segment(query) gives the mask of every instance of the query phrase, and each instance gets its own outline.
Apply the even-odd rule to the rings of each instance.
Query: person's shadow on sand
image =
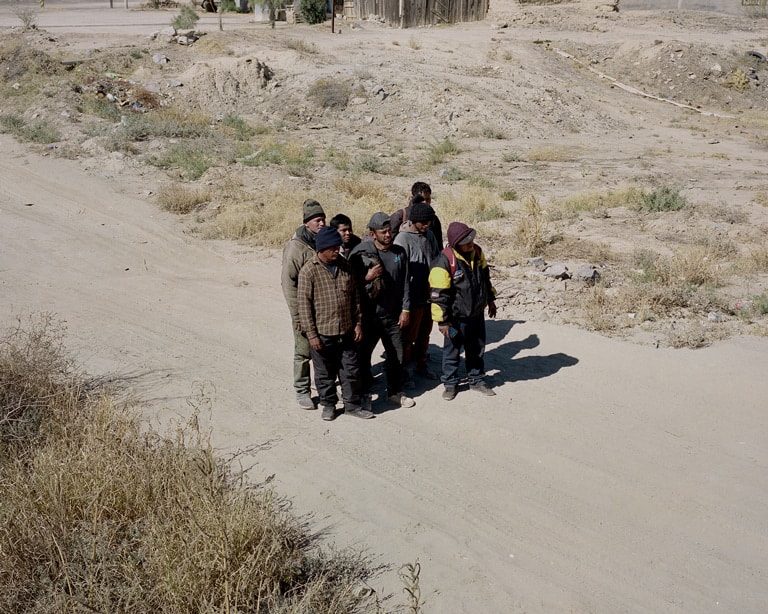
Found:
[[[553,375],[563,368],[573,366],[579,362],[577,358],[563,353],[557,353],[549,355],[538,355],[526,356],[515,359],[515,356],[524,350],[534,349],[540,345],[540,340],[537,334],[532,334],[524,339],[507,342],[486,351],[485,356],[486,371],[498,370],[493,375],[489,376],[489,383],[495,388],[503,383],[539,379]],[[487,344],[504,339],[515,324],[524,323],[514,320],[487,321]]]

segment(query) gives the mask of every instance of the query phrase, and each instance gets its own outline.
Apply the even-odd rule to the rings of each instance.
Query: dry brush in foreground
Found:
[[[380,598],[363,583],[383,570],[359,552],[338,552],[322,547],[306,521],[289,512],[289,503],[265,485],[248,484],[243,474],[217,456],[194,420],[163,435],[153,431],[124,400],[79,374],[62,350],[62,327],[50,316],[41,316],[0,338],[0,529],[0,612],[19,612],[231,612],[383,612]]]

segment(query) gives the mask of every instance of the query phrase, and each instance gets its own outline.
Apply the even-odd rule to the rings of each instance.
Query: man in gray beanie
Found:
[[[303,225],[298,228],[283,250],[281,284],[291,317],[294,337],[294,362],[293,370],[294,386],[299,407],[308,410],[316,409],[311,397],[310,378],[310,346],[300,323],[297,302],[297,294],[299,271],[315,254],[315,238],[318,231],[325,226],[326,215],[322,207],[315,199],[306,199],[303,204]]]
[[[308,261],[299,273],[297,296],[299,318],[310,347],[316,386],[320,400],[323,420],[332,420],[336,417],[337,389],[337,377],[341,385],[345,414],[360,418],[374,418],[374,413],[361,408],[361,385],[357,354],[357,345],[362,339],[362,318],[359,294],[349,263],[339,255],[342,239],[336,228],[324,227],[316,235],[316,255]]]

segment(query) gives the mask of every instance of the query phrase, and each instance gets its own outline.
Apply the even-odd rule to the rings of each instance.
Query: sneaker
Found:
[[[416,369],[416,374],[425,379],[434,380],[438,379],[438,375],[433,371],[426,366],[422,366]]]
[[[446,386],[442,394],[442,399],[449,401],[455,399],[457,392],[456,386]]]
[[[324,405],[322,408],[322,419],[328,421],[333,421],[336,415],[336,410],[334,406]]]
[[[496,396],[496,393],[484,383],[479,384],[470,386],[470,390],[473,390],[481,393],[486,396]]]
[[[345,415],[346,415],[363,419],[370,419],[374,417],[373,412],[361,408],[354,410],[345,410]]]
[[[306,410],[312,410],[316,409],[315,405],[310,395],[305,393],[306,394],[297,394],[297,401],[299,408]]]
[[[362,408],[368,411],[372,411],[372,396],[369,392],[368,394],[364,394],[361,398],[361,402]]]
[[[402,393],[396,393],[388,397],[388,401],[400,407],[405,408],[409,408],[415,406],[415,401],[411,398]]]

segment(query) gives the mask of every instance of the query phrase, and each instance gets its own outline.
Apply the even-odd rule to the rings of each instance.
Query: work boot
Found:
[[[335,419],[336,414],[336,410],[334,406],[328,405],[322,405],[322,419],[326,421],[331,421]]]
[[[308,410],[312,410],[316,409],[315,405],[309,393],[303,393],[301,394],[297,394],[297,401],[298,405],[301,409]]]
[[[451,400],[455,399],[457,392],[456,386],[450,386],[446,385],[444,390],[442,394],[442,398],[447,401],[451,401]]]
[[[481,393],[486,396],[496,396],[496,393],[483,382],[475,385],[470,385],[470,389]]]
[[[389,402],[403,408],[409,408],[415,406],[415,401],[411,398],[402,393],[396,393],[389,396],[388,399]]]
[[[361,396],[361,404],[363,409],[368,411],[372,411],[372,397],[371,393],[368,393]]]
[[[363,419],[370,419],[374,417],[374,415],[372,411],[367,410],[360,408],[356,409],[350,410],[345,410],[345,415],[346,415]]]

